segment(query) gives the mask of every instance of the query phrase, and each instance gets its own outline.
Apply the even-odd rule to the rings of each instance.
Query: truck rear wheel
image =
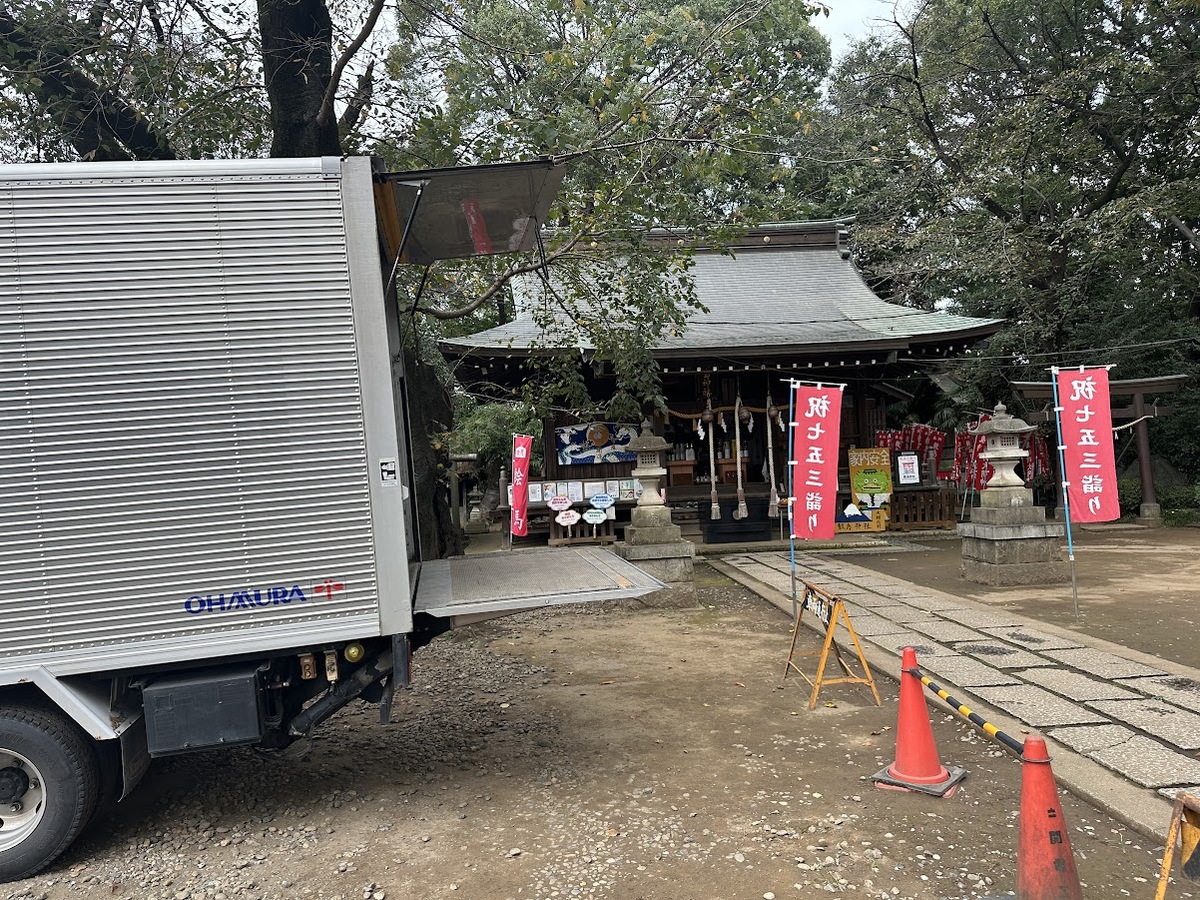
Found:
[[[0,882],[32,876],[59,856],[86,825],[95,810],[99,791],[99,766],[91,743],[72,721],[56,711],[29,706],[0,706]]]

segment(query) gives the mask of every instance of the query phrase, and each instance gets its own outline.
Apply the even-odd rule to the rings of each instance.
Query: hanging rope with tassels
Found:
[[[766,445],[768,464],[768,479],[770,483],[770,493],[767,514],[769,518],[775,519],[779,517],[779,496],[776,485],[774,452],[773,451],[773,423],[780,417],[778,408],[774,406],[769,393],[766,400],[766,413],[768,421],[766,432]]]
[[[721,512],[717,492],[717,474],[714,444],[714,416],[711,404],[711,399],[709,399],[706,408],[701,417],[702,421],[707,424],[708,440],[708,452],[710,467],[710,498],[711,502],[710,519],[717,520],[721,518]]]
[[[741,426],[744,418],[749,421],[750,415],[741,404],[740,394],[736,397],[734,414],[735,424],[734,452],[736,469],[737,501],[737,507],[733,514],[734,520],[741,520],[748,517],[743,481],[741,441]]]

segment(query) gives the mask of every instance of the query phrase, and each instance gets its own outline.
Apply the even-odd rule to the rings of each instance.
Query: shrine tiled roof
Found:
[[[779,246],[739,249],[732,255],[698,251],[692,271],[697,295],[708,311],[694,313],[682,334],[661,338],[653,353],[662,360],[716,351],[743,356],[867,349],[888,350],[986,337],[999,329],[1002,320],[923,311],[886,302],[872,292],[854,265],[835,244],[816,246]],[[475,334],[441,341],[445,352],[483,356],[520,355],[545,344],[539,325],[526,314],[510,323]]]

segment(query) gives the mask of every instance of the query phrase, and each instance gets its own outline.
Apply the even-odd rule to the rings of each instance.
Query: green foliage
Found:
[[[1142,492],[1140,479],[1134,478],[1123,478],[1118,481],[1118,498],[1120,511],[1125,515],[1137,514],[1142,501]]]
[[[1161,507],[1165,509],[1189,509],[1197,506],[1197,485],[1189,484],[1173,486],[1155,486],[1155,493]]]
[[[1200,525],[1200,509],[1164,509],[1162,518],[1165,525],[1169,527],[1192,527]]]
[[[14,5],[15,16],[0,8],[0,122],[6,140],[0,143],[0,159],[15,162],[128,158],[261,156],[269,143],[261,67],[257,52],[257,22],[246,4],[202,5],[180,0],[149,4],[127,0],[89,5],[61,0],[34,0]]]
[[[524,404],[492,404],[475,405],[459,414],[453,431],[450,435],[450,449],[453,454],[478,454],[477,466],[494,481],[501,467],[511,463],[514,434],[526,434],[534,437],[530,468],[537,472],[543,463],[542,420],[534,409]]]
[[[1009,401],[1011,380],[1044,380],[1051,365],[1111,364],[1113,379],[1182,373],[1199,375],[1196,354],[1200,305],[1200,249],[1195,234],[1200,207],[1200,147],[1193,135],[1200,109],[1200,14],[1193,5],[1146,0],[1130,3],[1102,0],[1050,5],[1024,0],[996,4],[973,0],[927,0],[900,17],[900,22],[854,48],[832,79],[831,108],[819,127],[820,138],[852,162],[828,183],[858,214],[855,251],[876,289],[902,304],[1006,319],[1006,326],[988,348],[950,373],[968,388],[963,403]],[[1181,414],[1153,425],[1173,429],[1169,458],[1193,475],[1200,474],[1198,401],[1191,394],[1178,404]]]
[[[1178,511],[1195,509],[1200,506],[1200,484],[1187,484],[1162,486],[1155,484],[1155,496],[1162,509]],[[1118,481],[1118,496],[1122,514],[1138,514],[1143,498],[1140,480],[1136,478],[1123,478]]]
[[[396,101],[411,117],[402,139],[382,141],[375,150],[397,169],[550,156],[573,160],[549,224],[547,282],[533,279],[537,258],[438,265],[432,274],[421,310],[440,334],[470,333],[505,321],[517,313],[533,318],[541,330],[538,354],[568,353],[572,364],[604,365],[617,379],[605,415],[638,420],[646,409],[664,405],[657,369],[649,351],[662,336],[681,329],[697,305],[688,272],[693,233],[711,234],[723,224],[801,215],[815,208],[795,186],[813,180],[797,152],[830,60],[826,40],[810,25],[811,8],[785,0],[648,0],[535,0],[529,3],[457,0],[433,13],[424,5],[404,0],[400,13],[409,27],[388,56],[388,72],[400,92]],[[539,362],[526,369],[538,402],[581,408],[595,405],[560,367]],[[651,245],[647,235],[665,225],[689,239]],[[515,279],[512,294],[494,287]]]

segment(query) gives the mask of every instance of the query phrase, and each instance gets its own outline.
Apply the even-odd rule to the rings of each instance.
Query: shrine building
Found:
[[[692,539],[714,542],[762,540],[783,536],[775,500],[787,495],[787,428],[789,384],[792,380],[845,385],[840,429],[839,503],[862,503],[850,490],[848,450],[881,445],[886,405],[908,396],[895,384],[978,345],[1001,327],[1003,321],[919,310],[887,302],[873,293],[851,261],[843,225],[835,220],[755,227],[725,247],[730,252],[698,247],[692,271],[697,298],[708,311],[694,313],[682,333],[662,337],[654,348],[669,412],[653,426],[667,440],[665,494],[676,521]],[[534,531],[554,544],[588,537],[556,527],[545,500],[562,492],[583,504],[598,489],[616,497],[613,526],[602,530],[608,539],[616,538],[635,496],[634,455],[621,449],[635,436],[638,423],[581,421],[562,414],[545,423],[543,471],[531,472],[530,521]],[[512,322],[471,335],[442,340],[441,348],[468,389],[521,383],[528,358],[544,352],[539,325],[520,311]],[[955,524],[955,490],[942,485],[933,453],[918,461],[916,481],[901,484],[893,458],[887,515],[854,530],[905,527],[946,527]],[[594,399],[612,392],[613,376],[587,359],[591,347],[582,346],[582,372]],[[736,516],[740,489],[746,515]]]

